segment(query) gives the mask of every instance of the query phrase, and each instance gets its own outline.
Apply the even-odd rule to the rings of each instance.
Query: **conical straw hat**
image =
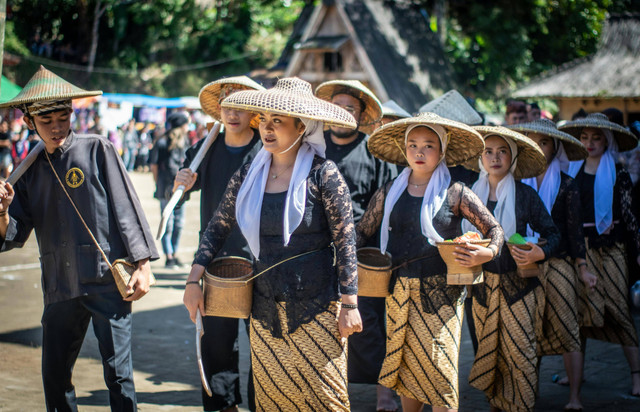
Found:
[[[321,121],[327,124],[348,128],[355,129],[357,124],[353,116],[338,106],[320,99],[313,95],[311,84],[296,77],[280,79],[273,88],[264,90],[247,90],[234,93],[228,97],[222,102],[221,107],[232,108],[254,112],[264,112],[292,117]]]
[[[216,120],[221,122],[221,113],[220,98],[223,91],[228,94],[238,91],[245,90],[265,90],[265,88],[253,80],[246,76],[235,76],[217,80],[207,84],[201,90],[199,94],[199,101],[204,112]],[[251,122],[251,128],[258,128],[258,120],[255,116]],[[222,96],[224,99],[228,96]]]
[[[482,123],[482,119],[477,112],[457,90],[451,90],[441,96],[422,106],[419,111],[422,112],[432,112],[437,114],[442,117],[457,121],[469,125],[478,125]]]
[[[368,141],[369,151],[376,157],[384,161],[407,167],[405,141],[405,132],[408,127],[417,124],[442,126],[447,132],[449,139],[445,155],[447,165],[451,166],[464,163],[467,159],[478,156],[484,147],[484,142],[479,133],[472,128],[459,122],[443,118],[433,113],[422,113],[417,116],[395,121],[382,126],[371,135]]]
[[[8,101],[0,103],[0,108],[14,107],[21,110],[26,114],[26,107],[30,104],[38,102],[67,100],[93,96],[102,95],[102,91],[88,91],[80,88],[68,82],[41,65],[38,70],[32,77],[19,94],[12,99]]]
[[[638,141],[632,132],[621,126],[608,120],[608,117],[602,113],[592,113],[583,118],[582,118],[567,122],[557,129],[570,134],[576,138],[579,139],[583,128],[596,128],[608,130],[612,132],[618,146],[618,152],[622,152],[631,150],[637,147]]]
[[[572,161],[583,160],[588,156],[588,152],[581,142],[569,134],[558,130],[555,123],[548,119],[540,119],[532,122],[512,125],[507,126],[508,128],[516,131],[528,136],[529,133],[536,133],[548,136],[560,140],[563,144],[564,151],[566,152],[568,160]]]
[[[513,174],[515,179],[522,179],[537,176],[546,170],[547,165],[546,158],[537,144],[527,137],[522,134],[502,126],[474,126],[473,128],[481,134],[484,140],[487,136],[496,135],[514,142],[518,147],[517,165]],[[480,156],[477,156],[466,162],[464,166],[479,173],[480,169],[479,164]]]
[[[322,83],[315,89],[315,95],[321,99],[330,102],[335,95],[340,93],[348,94],[360,99],[365,103],[365,108],[360,117],[359,129],[367,134],[371,134],[382,117],[382,105],[374,93],[358,80],[335,80]]]
[[[408,118],[412,115],[409,113],[395,102],[394,100],[390,100],[382,104],[382,117],[386,116],[390,116],[400,118]]]

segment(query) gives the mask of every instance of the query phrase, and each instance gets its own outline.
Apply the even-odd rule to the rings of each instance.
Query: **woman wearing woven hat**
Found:
[[[587,269],[598,277],[595,290],[579,289],[582,337],[607,341],[621,345],[630,367],[632,379],[631,395],[640,396],[640,364],[637,334],[628,303],[628,271],[626,267],[624,237],[631,236],[640,250],[640,239],[639,226],[631,209],[631,196],[632,184],[629,174],[622,166],[615,163],[615,153],[634,149],[637,145],[637,141],[632,133],[623,127],[609,121],[604,114],[596,113],[567,123],[559,128],[577,138],[586,146],[589,155],[584,161],[572,163],[569,172],[575,179],[580,191],[584,232],[587,246]]]
[[[108,388],[111,407],[113,411],[135,411],[136,404],[131,351],[132,324],[131,303],[148,293],[151,273],[148,261],[159,257],[140,203],[119,155],[113,145],[103,136],[76,134],[71,128],[72,99],[98,95],[103,92],[81,90],[41,66],[17,97],[0,105],[23,110],[25,123],[41,137],[44,148],[14,186],[0,181],[0,252],[23,246],[34,229],[36,234],[41,257],[44,306],[42,321],[42,375],[47,411],[77,411],[77,400],[72,379],[73,368],[90,322],[100,346],[105,382]],[[127,257],[136,267],[127,288],[131,295],[124,300],[118,291],[108,262]]]
[[[573,179],[566,174],[570,161],[578,161],[587,157],[587,150],[578,140],[566,133],[559,131],[554,123],[547,119],[541,119],[533,122],[515,125],[508,128],[524,134],[538,144],[546,158],[547,166],[543,173],[535,177],[523,179],[522,182],[536,190],[561,233],[561,247],[544,265],[539,278],[545,293],[545,306],[541,334],[538,338],[537,352],[539,356],[563,354],[571,388],[569,401],[564,410],[581,410],[580,391],[582,379],[582,368],[583,356],[581,352],[577,295],[578,282],[582,280],[587,288],[594,288],[597,278],[588,270],[586,262],[586,248],[583,233],[579,190]],[[535,237],[536,233],[528,226],[526,235]],[[533,249],[522,254],[536,253]]]
[[[346,382],[346,341],[342,339],[362,329],[357,306],[357,285],[355,231],[347,186],[334,163],[324,159],[323,122],[355,128],[354,118],[342,109],[314,97],[309,83],[296,78],[280,79],[274,88],[264,91],[238,91],[223,101],[221,106],[260,113],[260,131],[263,147],[253,161],[239,169],[229,183],[223,200],[204,233],[187,283],[197,282],[236,223],[248,243],[255,260],[255,273],[266,271],[254,280],[250,338],[257,410],[349,410]],[[194,320],[197,307],[204,311],[202,294],[189,292],[196,287],[185,290],[185,303]]]
[[[544,261],[553,254],[559,245],[560,235],[542,201],[534,189],[515,180],[537,176],[547,167],[544,155],[535,142],[521,134],[503,127],[477,126],[473,128],[485,138],[485,148],[480,159],[468,163],[469,167],[480,171],[479,180],[471,187],[501,224],[507,239],[516,233],[525,234],[528,225],[548,241],[545,245],[539,246],[529,243],[536,253],[511,255],[505,244],[498,259],[483,265],[485,283],[473,288],[473,311],[478,341],[478,348],[469,379],[471,386],[484,391],[493,410],[520,411],[530,411],[534,409],[537,387],[537,369],[536,328],[539,328],[544,296],[539,280],[535,277],[524,278],[517,275],[516,264],[521,265]],[[463,222],[463,230],[472,229],[468,222]]]
[[[478,133],[466,125],[440,117],[432,113],[426,113],[419,116],[393,122],[376,129],[369,142],[369,149],[377,158],[406,167],[396,179],[377,190],[357,228],[358,245],[363,245],[380,229],[380,249],[391,253],[394,266],[399,266],[394,273],[394,282],[390,287],[392,294],[386,299],[387,317],[387,342],[386,355],[379,378],[381,384],[401,394],[403,411],[420,411],[425,403],[431,405],[434,411],[457,410],[459,402],[458,393],[458,360],[465,287],[446,284],[446,266],[434,243],[462,235],[460,222],[465,218],[470,219],[491,242],[488,247],[470,244],[457,248],[457,260],[466,267],[489,262],[503,245],[503,233],[497,221],[473,192],[460,183],[451,181],[447,165],[463,162],[482,151],[483,143]]]
[[[207,84],[200,90],[199,99],[203,111],[217,121],[223,122],[224,128],[213,143],[195,172],[188,167],[204,143],[204,139],[187,150],[185,163],[177,175],[174,184],[174,190],[182,184],[186,188],[183,200],[189,200],[191,192],[201,190],[200,203],[200,235],[204,232],[215,211],[221,202],[228,183],[237,169],[254,159],[261,147],[257,117],[255,113],[221,107],[222,101],[233,93],[244,90],[265,90],[262,86],[244,75],[219,79]],[[234,411],[241,402],[240,385],[238,333],[239,323],[238,319],[212,316],[203,316],[204,334],[201,341],[203,363],[207,379],[213,392],[211,397],[202,389],[203,409],[207,411]],[[250,259],[251,255],[248,244],[236,226],[218,252],[218,256],[236,256]],[[248,402],[250,410],[255,410],[252,378],[249,373]],[[198,289],[190,284],[187,288]]]

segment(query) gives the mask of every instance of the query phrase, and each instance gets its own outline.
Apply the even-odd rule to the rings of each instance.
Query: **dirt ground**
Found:
[[[134,304],[134,332],[133,343],[134,375],[140,411],[201,411],[199,376],[195,359],[195,330],[182,303],[182,292],[188,269],[165,270],[164,258],[151,265],[159,282],[144,299]],[[39,256],[34,235],[24,248],[0,255],[0,412],[39,411],[45,409],[40,372],[42,294],[40,282]],[[587,380],[582,388],[585,410],[601,410],[621,412],[640,410],[640,400],[628,395],[630,382],[629,368],[619,347],[598,342],[589,342],[586,357]],[[74,371],[74,382],[81,411],[109,411],[108,395],[102,376],[102,367],[93,331],[89,329]],[[540,393],[536,411],[562,410],[568,395],[568,389],[552,383],[552,375],[563,374],[562,357],[556,356],[542,359]],[[460,362],[460,411],[488,411],[488,405],[482,393],[469,387],[466,381],[473,358],[472,350],[466,327],[464,326]],[[183,262],[189,262],[196,248],[199,224],[199,198],[196,194],[187,205],[187,220],[181,243],[179,256]],[[154,185],[150,174],[133,173],[132,176],[154,234],[160,218],[159,202],[152,197]],[[353,411],[375,411],[375,387],[371,385],[351,385],[349,389]],[[240,328],[241,369],[245,387],[248,365],[248,341],[243,328]],[[640,327],[640,316],[635,312],[636,327]]]

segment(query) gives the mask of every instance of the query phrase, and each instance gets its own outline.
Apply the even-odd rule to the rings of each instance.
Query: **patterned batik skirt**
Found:
[[[425,291],[426,304],[434,310],[426,312],[421,297],[420,279],[416,278],[398,277],[392,294],[386,298],[387,318],[387,335],[386,354],[380,375],[379,383],[394,390],[401,395],[435,406],[457,409],[459,403],[458,380],[458,364],[464,296],[458,291],[458,296],[447,296],[446,287],[434,288]],[[446,285],[445,276],[441,276],[443,285]]]
[[[539,356],[554,355],[580,351],[580,338],[578,318],[577,289],[579,280],[573,264],[573,259],[568,256],[564,258],[551,258],[541,266],[541,274],[539,278],[545,295],[545,303],[542,324],[542,333],[538,338],[537,352]]]
[[[544,302],[544,293],[539,285],[533,288],[522,288],[526,281],[519,278],[515,272],[500,275],[484,271],[485,284],[473,285],[473,312],[478,342],[478,349],[470,374],[469,381],[472,386],[485,392],[491,406],[507,411],[532,411],[535,405],[538,377],[537,371],[538,359],[536,347],[537,335],[541,328],[542,309]]]
[[[283,333],[283,339],[276,338],[257,321],[252,318],[250,324],[250,341],[254,383],[257,411],[350,411],[347,387],[347,356],[346,341],[342,342],[338,328],[337,316],[339,305],[333,302],[328,310],[316,315],[312,321],[301,325],[292,333],[288,333],[286,308],[286,304],[278,301],[278,315]]]
[[[581,318],[581,334],[586,338],[596,339],[632,347],[638,347],[638,339],[636,330],[632,319],[628,302],[628,274],[625,249],[622,243],[615,243],[612,247],[592,248],[587,248],[587,269],[597,277],[597,283],[594,291],[589,291],[582,283],[579,289],[579,311]]]

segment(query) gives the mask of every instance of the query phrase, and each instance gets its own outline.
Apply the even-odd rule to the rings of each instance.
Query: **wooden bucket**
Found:
[[[456,262],[453,253],[455,247],[460,246],[464,247],[464,243],[450,242],[436,242],[437,247],[441,257],[447,265],[447,284],[452,285],[470,285],[484,282],[483,281],[482,265],[468,267],[463,266]],[[483,239],[479,240],[468,241],[468,243],[477,244],[487,248],[491,241],[490,239]]]
[[[251,312],[252,302],[253,280],[248,280],[253,274],[252,262],[246,258],[238,257],[224,257],[214,259],[205,272],[204,289],[205,315],[210,316],[215,316],[233,318],[248,318]]]
[[[375,297],[385,297],[389,296],[389,284],[391,276],[392,259],[389,253],[382,254],[379,248],[369,247],[365,247],[357,250],[358,291],[358,296]]]
[[[519,264],[517,267],[517,273],[520,277],[525,278],[534,277],[538,277],[541,273],[540,265],[534,262],[530,264],[521,266]],[[516,248],[527,251],[532,249],[531,245],[525,244],[523,245],[519,244],[515,244],[507,242],[510,253],[513,253],[513,249]],[[546,240],[539,237],[537,245],[540,246],[546,244]]]

